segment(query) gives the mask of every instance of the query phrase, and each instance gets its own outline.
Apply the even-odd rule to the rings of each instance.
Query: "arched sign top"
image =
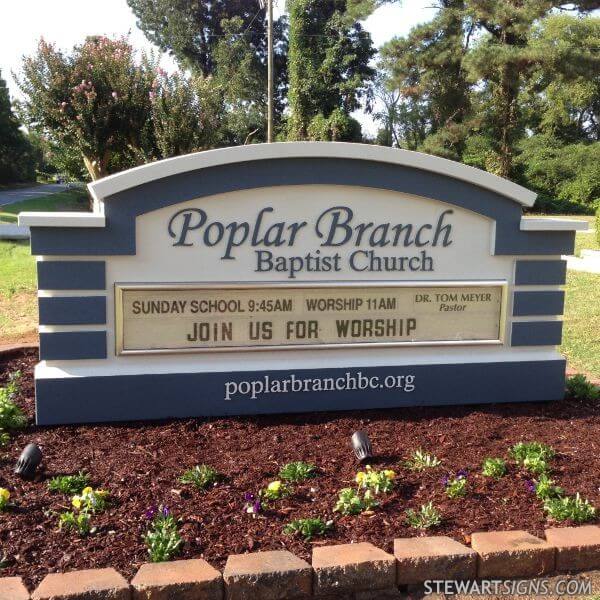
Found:
[[[95,200],[99,202],[106,198],[127,190],[153,181],[204,169],[237,163],[279,159],[308,158],[331,158],[384,163],[418,169],[468,182],[508,198],[525,207],[532,207],[536,198],[535,193],[517,184],[484,171],[450,160],[422,153],[373,145],[333,142],[288,142],[272,144],[258,144],[205,151],[172,158],[140,166],[102,179],[90,184],[89,188]]]

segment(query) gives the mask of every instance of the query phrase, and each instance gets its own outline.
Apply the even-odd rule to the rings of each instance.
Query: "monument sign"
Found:
[[[489,402],[551,400],[563,396],[565,362],[555,349],[561,338],[565,268],[560,256],[573,250],[575,229],[586,226],[576,221],[523,217],[523,208],[532,206],[536,195],[520,186],[464,165],[418,153],[373,146],[330,143],[285,143],[214,150],[145,165],[92,183],[93,213],[22,213],[19,222],[32,228],[32,251],[38,258],[41,363],[36,368],[37,420],[41,424]]]

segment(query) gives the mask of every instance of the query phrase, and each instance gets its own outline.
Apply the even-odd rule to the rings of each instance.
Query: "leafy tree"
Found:
[[[150,93],[155,74],[154,65],[145,57],[138,66],[131,46],[125,39],[113,40],[103,37],[90,37],[81,45],[74,48],[71,54],[65,54],[41,39],[36,54],[24,59],[22,76],[18,83],[26,99],[22,107],[30,126],[42,132],[59,144],[76,148],[81,155],[91,179],[95,179],[138,163],[153,154],[154,145],[150,120]]]
[[[463,66],[463,60],[471,42],[474,26],[466,16],[465,0],[440,0],[440,12],[431,22],[415,27],[406,38],[396,38],[383,47],[381,68],[388,74],[387,81],[382,83],[390,93],[397,92],[404,100],[396,106],[399,113],[395,121],[403,130],[396,135],[404,140],[403,146],[457,159],[462,155],[467,129],[464,124],[470,113],[470,98],[471,86],[467,79],[467,74]]]
[[[369,83],[376,73],[369,63],[375,52],[370,36],[357,21],[351,20],[357,13],[348,13],[348,0],[288,0],[290,27],[289,52],[289,98],[290,115],[288,123],[288,140],[318,139],[356,139],[359,126],[348,114],[360,107],[362,100],[371,98]],[[358,2],[352,7],[358,10]]]
[[[218,133],[222,116],[222,106],[221,97],[211,78],[206,78],[200,75],[188,78],[178,72],[170,76],[161,70],[152,85],[150,96],[152,121],[159,157],[165,158],[207,149],[219,143]]]
[[[0,73],[0,183],[31,181],[35,179],[36,153],[26,135],[21,131],[19,122],[12,109],[8,88]]]

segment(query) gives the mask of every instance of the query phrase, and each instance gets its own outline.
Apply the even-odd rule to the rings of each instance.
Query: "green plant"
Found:
[[[405,463],[407,468],[414,471],[421,471],[441,465],[441,460],[434,455],[423,451],[422,449],[417,449],[412,454],[410,458]]]
[[[296,519],[287,524],[283,529],[283,533],[287,535],[300,535],[307,541],[318,535],[323,535],[332,527],[333,521],[324,522],[321,518],[305,518],[303,519]]]
[[[10,493],[7,489],[3,488],[0,488],[0,512],[4,511],[6,508],[10,499]]]
[[[198,489],[206,489],[211,486],[216,484],[220,478],[220,475],[217,470],[210,466],[203,464],[201,465],[197,465],[191,469],[185,471],[179,479],[181,483],[194,485]]]
[[[91,518],[88,512],[85,511],[76,513],[71,511],[64,512],[59,515],[59,529],[76,530],[81,536],[85,536],[92,532],[91,525]]]
[[[596,239],[598,244],[600,244],[600,204],[599,202],[595,212],[595,233]]]
[[[266,500],[278,500],[287,496],[293,491],[286,485],[281,482],[279,479],[268,484],[266,488],[262,489],[260,492],[260,497]]]
[[[555,451],[549,446],[540,442],[520,442],[511,447],[510,454],[515,462],[534,474],[541,474],[546,472],[549,468],[548,461],[555,456]]]
[[[382,492],[388,493],[393,489],[394,481],[396,474],[393,470],[388,470],[374,471],[368,464],[365,471],[359,471],[356,475],[355,480],[359,488],[370,490],[376,495]]]
[[[168,508],[160,506],[157,510],[152,509],[146,513],[147,517],[151,515],[151,523],[144,537],[144,541],[147,547],[151,562],[162,562],[170,560],[180,552],[183,541],[178,530],[177,522],[170,512]]]
[[[10,434],[7,432],[0,430],[0,448],[7,446],[10,441]]]
[[[466,474],[460,473],[453,477],[445,477],[443,481],[446,495],[450,498],[454,499],[466,496],[468,489],[468,484]]]
[[[566,384],[566,397],[577,400],[596,400],[600,399],[600,388],[589,381],[587,379],[583,374],[577,374],[568,378]]]
[[[501,458],[491,458],[489,457],[483,460],[482,467],[482,474],[487,477],[492,477],[496,479],[499,479],[505,475],[507,470],[505,461]]]
[[[596,510],[594,506],[590,504],[588,500],[582,499],[579,493],[574,496],[551,498],[546,499],[544,505],[545,510],[551,518],[557,521],[564,521],[569,520],[578,523],[589,521],[595,518]]]
[[[288,463],[279,470],[279,477],[284,480],[292,483],[296,483],[310,478],[316,476],[316,465],[300,461]]]
[[[99,513],[105,510],[108,499],[108,492],[104,490],[95,490],[89,486],[83,489],[80,495],[74,495],[72,499],[72,504],[78,511],[89,513]]]
[[[561,487],[555,485],[555,482],[548,475],[544,473],[535,481],[535,492],[537,497],[543,500],[559,497],[563,495],[564,491]]]
[[[2,388],[0,388],[0,429],[5,430],[16,429],[20,429],[26,426],[27,422],[27,417],[20,408],[15,404],[14,400],[20,389],[20,382],[21,374],[19,370],[10,375],[8,383]]]
[[[406,510],[406,522],[412,527],[418,529],[429,529],[438,526],[442,520],[441,514],[437,508],[435,508],[431,500],[428,504],[422,505],[418,511],[412,509]]]
[[[57,492],[70,495],[81,494],[84,489],[89,486],[90,476],[83,472],[77,473],[79,474],[59,476],[54,477],[48,481],[48,489],[52,492]]]
[[[378,505],[377,501],[374,500],[372,492],[370,490],[366,490],[361,498],[358,491],[352,488],[343,488],[339,493],[339,497],[333,511],[339,512],[343,515],[356,515],[368,510],[370,510]]]

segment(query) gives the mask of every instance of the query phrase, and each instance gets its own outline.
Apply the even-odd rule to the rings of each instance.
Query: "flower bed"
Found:
[[[426,531],[426,535],[448,535],[466,544],[474,531],[523,529],[542,537],[544,529],[555,524],[543,509],[543,503],[531,488],[536,475],[517,463],[522,459],[508,452],[516,442],[540,441],[557,451],[550,460],[550,476],[566,495],[579,494],[600,507],[598,435],[600,404],[568,400],[557,403],[385,410],[358,412],[180,421],[156,424],[38,428],[31,425],[11,435],[0,465],[0,486],[11,492],[9,505],[0,515],[0,549],[4,554],[0,576],[20,575],[33,587],[47,572],[111,566],[130,578],[149,557],[145,540],[155,513],[147,514],[149,507],[167,507],[176,520],[182,542],[177,549],[177,558],[202,557],[221,568],[229,554],[284,548],[307,560],[314,545],[369,541],[390,553],[393,538],[423,535],[423,531],[410,526],[407,510],[416,516],[430,503],[439,512],[440,524]],[[48,481],[54,476],[81,472],[89,474],[89,488],[108,492],[106,508],[91,515],[92,534],[80,536],[76,530],[58,527],[60,514],[76,510],[70,493],[49,490]],[[37,359],[33,350],[0,360],[0,386],[15,369],[23,372],[21,390],[15,400],[33,418],[33,366]],[[11,471],[22,448],[31,441],[42,446],[45,471],[35,481],[22,481]],[[360,485],[371,479],[377,506],[354,515],[334,510],[342,488],[358,490],[361,499],[368,490]],[[377,457],[371,463],[375,476],[368,476],[352,455],[349,436],[357,429],[368,431]],[[315,475],[289,483],[280,477],[280,468],[294,460],[316,465]],[[505,476],[482,475],[482,464],[486,458],[503,458],[506,468]],[[419,469],[406,463],[419,448],[441,460]],[[213,467],[220,476],[207,486],[197,485],[208,473],[183,473],[202,463]],[[307,518],[321,520],[322,524],[296,523],[295,529],[288,524]],[[281,496],[265,499],[264,495],[274,481],[282,481],[285,489],[273,484],[269,493]],[[308,542],[303,531],[316,531]],[[387,491],[388,478],[393,478],[393,486]],[[365,473],[356,483],[357,470]],[[260,509],[249,511],[260,500]],[[499,475],[498,465],[489,472]],[[466,493],[460,482],[466,478]]]

